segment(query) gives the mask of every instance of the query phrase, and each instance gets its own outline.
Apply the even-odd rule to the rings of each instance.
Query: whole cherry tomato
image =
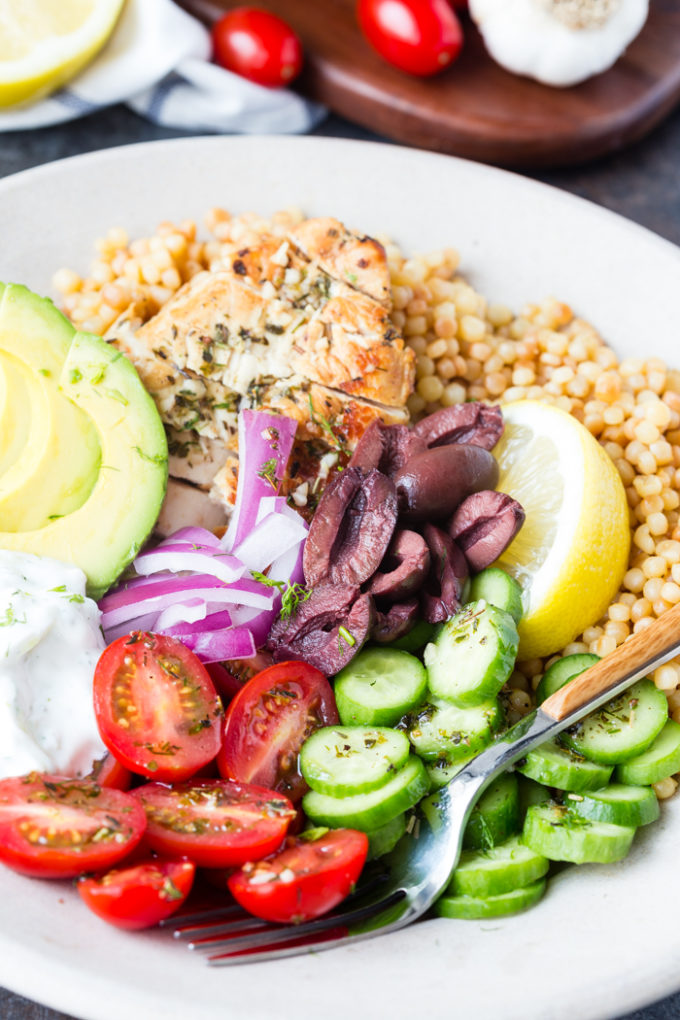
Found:
[[[358,0],[357,14],[360,27],[367,40],[385,60],[402,70],[417,76],[429,76],[441,71],[453,62],[459,54],[463,43],[463,34],[457,17],[447,0]]]
[[[127,930],[138,930],[152,926],[172,915],[185,901],[192,887],[196,866],[188,860],[149,859],[95,876],[81,879],[77,886],[82,899],[95,914],[112,925]]]
[[[298,37],[284,20],[268,11],[253,7],[238,7],[228,12],[215,23],[212,29],[213,55],[216,62],[225,68],[261,85],[272,87],[287,85],[300,73],[303,62],[302,46]]]

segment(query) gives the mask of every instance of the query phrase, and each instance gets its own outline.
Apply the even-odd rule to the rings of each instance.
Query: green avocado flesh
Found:
[[[95,598],[101,596],[130,562],[154,526],[165,492],[167,477],[167,442],[157,410],[131,363],[98,336],[78,332],[51,302],[16,284],[0,285],[0,548],[50,557],[79,565],[88,577],[88,593]]]

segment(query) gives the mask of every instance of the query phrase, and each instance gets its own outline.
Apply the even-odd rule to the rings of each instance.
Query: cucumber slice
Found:
[[[384,785],[373,791],[345,797],[335,797],[313,791],[308,792],[303,798],[302,805],[305,814],[315,823],[333,828],[347,827],[369,832],[381,827],[401,813],[410,809],[429,791],[429,781],[423,764],[417,756],[411,755],[404,767]]]
[[[468,758],[450,762],[445,758],[440,758],[433,762],[425,761],[427,773],[433,788],[438,789],[448,784],[461,770],[470,759]]]
[[[495,699],[513,670],[518,648],[518,637],[516,625],[510,614],[487,603],[483,599],[469,604],[455,616],[443,624],[435,642],[426,647],[424,655],[430,689],[435,696],[447,699],[464,708],[480,705]]]
[[[564,802],[570,809],[583,817],[612,824],[637,827],[648,824],[656,820],[660,813],[658,801],[652,789],[646,786],[634,786],[614,783],[598,791],[567,794]]]
[[[531,907],[541,899],[545,892],[547,881],[543,878],[531,884],[500,895],[483,898],[468,896],[454,896],[444,895],[434,904],[434,911],[438,916],[455,919],[480,920],[505,916],[521,912]]]
[[[522,597],[522,589],[515,579],[498,567],[488,567],[481,571],[472,579],[470,591],[470,601],[476,601],[483,599],[489,604],[505,611],[512,616],[516,624],[519,624],[523,614]]]
[[[382,647],[364,649],[335,677],[334,690],[340,721],[345,725],[361,724],[375,726],[394,726],[404,714],[420,703],[425,695],[427,680],[426,670],[419,660],[407,652],[391,648]]]
[[[586,819],[565,807],[552,803],[530,806],[525,821],[522,836],[523,842],[537,853],[554,861],[567,861],[579,864],[586,863],[612,863],[625,857],[629,850],[636,830],[631,826],[622,826]]]
[[[488,849],[502,843],[520,828],[518,785],[517,776],[512,773],[504,773],[491,783],[483,793],[472,811],[464,832],[463,847],[467,849]]]
[[[406,634],[392,642],[387,647],[391,649],[402,650],[411,653],[419,652],[432,639],[436,629],[436,624],[431,624],[424,620],[419,620],[414,625]]]
[[[384,825],[374,830],[367,832],[369,843],[368,860],[374,860],[390,852],[396,845],[406,831],[407,824],[406,819],[406,814],[402,812]]]
[[[668,704],[666,696],[650,679],[643,679],[561,734],[561,742],[593,762],[614,765],[628,760],[644,752],[653,742],[668,720]]]
[[[587,760],[552,740],[529,752],[525,759],[515,765],[517,771],[543,785],[563,790],[579,792],[585,790],[600,789],[608,783],[613,770],[612,766],[600,765]]]
[[[504,715],[498,700],[472,708],[464,709],[442,699],[433,698],[429,702],[405,716],[401,722],[416,753],[428,761],[444,757],[449,764],[468,758],[482,750],[492,742],[493,735],[503,723]]]
[[[335,726],[319,728],[303,743],[299,756],[301,773],[312,790],[335,797],[365,793],[383,786],[400,769],[406,764],[410,751],[409,741],[404,733],[387,727]]]
[[[616,779],[620,782],[638,786],[652,785],[680,771],[680,724],[669,718],[653,743],[645,752],[616,767]]]
[[[520,817],[523,820],[529,807],[535,804],[543,803],[551,799],[551,794],[548,787],[522,774],[518,776],[519,788],[519,795]]]
[[[468,896],[485,898],[501,895],[531,884],[544,876],[549,868],[549,861],[522,843],[520,836],[514,836],[492,849],[480,851],[463,851],[458,864],[453,874],[446,892],[455,896]]]
[[[540,681],[535,692],[536,703],[540,704],[572,679],[600,660],[600,656],[589,653],[579,653],[560,658],[549,667]]]

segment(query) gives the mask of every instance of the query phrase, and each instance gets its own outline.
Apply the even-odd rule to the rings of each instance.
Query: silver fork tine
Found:
[[[159,928],[172,928],[174,932],[187,926],[211,921],[221,917],[226,918],[239,915],[248,916],[241,906],[235,903],[222,906],[210,907],[203,910],[181,915],[174,915],[159,922]]]
[[[401,901],[405,894],[402,890],[397,890],[388,897],[337,914],[333,914],[300,924],[276,927],[266,922],[261,922],[267,928],[240,937],[235,933],[234,937],[225,939],[213,938],[199,938],[188,944],[189,949],[200,951],[226,947],[233,952],[248,949],[262,948],[264,950],[275,944],[312,936],[330,929],[341,928],[346,929]]]
[[[313,952],[317,949],[324,948],[331,948],[336,944],[341,944],[347,941],[353,941],[352,937],[347,935],[347,928],[334,928],[319,933],[319,937],[312,942],[307,938],[295,940],[295,944],[286,946],[276,942],[271,948],[247,949],[231,953],[217,954],[208,958],[206,962],[211,967],[220,967],[245,964],[300,955],[301,952]]]
[[[203,925],[180,929],[173,932],[173,936],[178,939],[184,939],[189,938],[200,942],[221,935],[228,935],[233,932],[234,936],[243,933],[257,931],[271,926],[269,922],[244,914],[240,918],[211,925]],[[188,948],[194,948],[191,943]]]

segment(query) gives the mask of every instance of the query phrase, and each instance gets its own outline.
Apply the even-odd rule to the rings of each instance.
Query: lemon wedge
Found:
[[[74,77],[104,45],[113,30],[124,0],[0,0],[0,107],[12,106],[42,97]]]
[[[502,406],[506,430],[493,452],[500,466],[498,489],[516,498],[526,510],[525,524],[497,563],[522,585],[524,615],[520,625],[520,660],[540,657],[558,652],[603,615],[619,587],[628,564],[630,534],[627,501],[623,485],[613,462],[584,426],[571,415],[547,403],[527,400]]]

